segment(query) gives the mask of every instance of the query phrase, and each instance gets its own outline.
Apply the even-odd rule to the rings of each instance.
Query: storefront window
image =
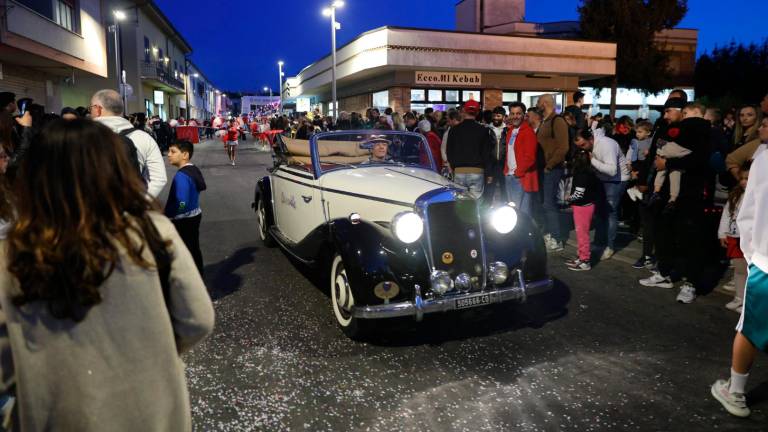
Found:
[[[443,91],[441,90],[429,90],[428,93],[428,97],[429,101],[443,101]]]
[[[389,94],[388,90],[377,92],[372,94],[372,106],[382,110],[386,108],[389,107]]]
[[[479,90],[468,90],[470,91],[464,90],[466,91],[462,91],[462,101],[466,102],[467,101],[472,100],[480,102],[481,101],[480,92]]]
[[[411,92],[411,100],[414,101],[424,101],[426,100],[425,95],[425,90],[421,89],[412,89]]]
[[[519,102],[520,96],[519,92],[503,92],[503,103]]]

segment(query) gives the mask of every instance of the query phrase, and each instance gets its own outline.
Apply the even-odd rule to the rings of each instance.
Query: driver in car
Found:
[[[382,138],[378,138],[370,141],[369,143],[372,145],[371,150],[371,154],[368,160],[363,162],[363,164],[378,163],[393,163],[393,159],[389,156],[388,151],[390,142],[387,140]]]

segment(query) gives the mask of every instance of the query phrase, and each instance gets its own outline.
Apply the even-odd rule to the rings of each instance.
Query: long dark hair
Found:
[[[17,306],[36,301],[44,302],[54,318],[82,321],[91,307],[101,302],[99,288],[119,264],[122,254],[144,269],[154,266],[142,257],[145,245],[154,250],[166,250],[167,244],[161,239],[147,212],[156,209],[156,204],[148,198],[140,178],[129,162],[123,141],[107,127],[86,119],[70,121],[57,120],[48,125],[33,141],[27,157],[22,161],[14,187],[16,221],[9,235],[8,269],[20,282],[20,291],[12,299]]]
[[[735,220],[736,216],[735,213],[737,205],[745,192],[745,188],[741,184],[741,179],[739,179],[736,184],[729,193],[727,203],[731,218]],[[750,170],[752,161],[746,161],[741,167],[740,176],[746,173],[748,175]]]

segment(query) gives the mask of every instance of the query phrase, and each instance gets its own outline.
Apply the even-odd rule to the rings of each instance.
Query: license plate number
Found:
[[[456,309],[462,309],[485,305],[490,304],[490,295],[486,294],[479,295],[455,300]]]

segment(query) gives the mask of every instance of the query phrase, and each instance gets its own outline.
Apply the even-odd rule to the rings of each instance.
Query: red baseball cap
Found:
[[[480,110],[480,104],[476,101],[474,100],[470,100],[464,103],[463,110],[466,112],[470,114],[474,114],[476,115]]]

